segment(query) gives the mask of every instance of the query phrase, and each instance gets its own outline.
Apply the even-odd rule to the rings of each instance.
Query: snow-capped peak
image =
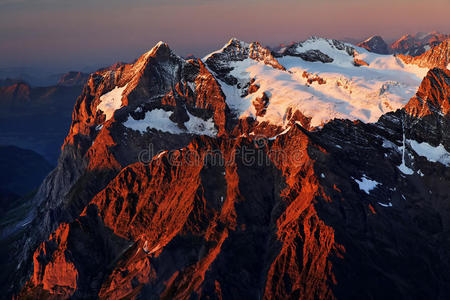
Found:
[[[232,37],[224,46],[222,49],[230,46],[240,45],[242,47],[247,47],[249,44],[234,37]]]
[[[205,61],[211,57],[216,54],[222,53],[228,51],[232,51],[233,48],[236,52],[236,49],[241,49],[248,48],[249,44],[238,39],[234,37],[233,37],[220,49],[216,51],[210,53],[203,58],[203,61]]]
[[[392,55],[382,55],[371,53],[364,49],[340,41],[314,37],[303,42],[295,43],[277,54],[276,60],[283,68],[275,68],[265,62],[245,56],[238,59],[229,59],[222,69],[220,56],[212,56],[206,63],[216,73],[231,109],[239,118],[251,117],[260,122],[266,122],[284,127],[290,123],[289,112],[298,111],[311,119],[310,126],[315,127],[335,118],[359,119],[366,122],[374,122],[384,113],[403,107],[416,91],[427,70],[416,66],[406,65]],[[249,84],[257,86],[257,91],[249,94],[246,90]],[[258,110],[263,96],[264,104],[263,115]],[[366,64],[356,64],[357,60]]]
[[[161,51],[170,52],[170,53],[172,52],[170,48],[167,43],[163,42],[164,41],[159,41],[156,45],[144,54],[144,56],[150,57],[148,56],[155,56]]]
[[[323,63],[328,63],[335,62],[341,63],[343,62],[351,64],[353,63],[353,57],[355,54],[355,50],[353,46],[349,44],[336,40],[317,37],[314,36],[302,42],[295,43],[288,47],[283,49],[279,54],[281,56],[297,56],[307,61],[314,62],[319,61]]]
[[[374,35],[359,44],[356,45],[358,46],[366,49],[369,51],[380,54],[389,54],[389,50],[388,46],[380,35]]]

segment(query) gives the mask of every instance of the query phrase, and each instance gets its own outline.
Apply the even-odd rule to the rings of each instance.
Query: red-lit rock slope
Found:
[[[411,64],[411,63],[419,66],[420,67],[432,68],[436,67],[444,69],[447,69],[450,64],[450,39],[446,40],[422,54],[414,57],[409,55],[397,55],[405,62]]]
[[[40,227],[27,237],[16,277],[18,299],[383,299],[445,299],[450,297],[450,206],[449,197],[450,173],[449,70],[430,69],[416,96],[403,109],[385,114],[375,123],[334,119],[321,127],[309,128],[306,117],[299,111],[288,113],[297,117],[286,128],[233,117],[217,77],[234,84],[225,60],[255,60],[279,69],[277,58],[258,44],[247,45],[232,40],[223,51],[206,59],[185,61],[175,56],[165,44],[159,44],[132,65],[121,65],[117,69],[100,71],[91,76],[76,104],[71,130],[66,140],[58,167],[42,186],[36,199],[38,206],[33,224]],[[103,94],[123,87],[122,107],[108,116],[98,108]],[[150,117],[158,121],[162,110],[170,112],[171,123],[151,123],[156,127],[163,124],[168,132],[149,128],[144,132],[122,125]],[[249,82],[248,92],[259,89]]]

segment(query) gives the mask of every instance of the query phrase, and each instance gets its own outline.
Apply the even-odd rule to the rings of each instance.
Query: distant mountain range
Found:
[[[413,56],[417,56],[421,55],[427,51],[445,41],[450,39],[450,35],[437,32],[432,32],[430,33],[418,33],[414,35],[407,34],[388,46],[382,37],[375,35],[357,45],[375,53],[384,54],[400,54]]]
[[[57,85],[42,87],[34,87],[23,81],[7,79],[0,82],[0,145],[14,145],[41,153],[50,163],[55,164],[60,153],[60,148],[69,129],[74,104],[76,99],[81,92],[86,81],[89,75],[78,72],[70,72],[60,78]]]

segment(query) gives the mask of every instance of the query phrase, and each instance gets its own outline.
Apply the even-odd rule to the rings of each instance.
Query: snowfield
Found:
[[[116,110],[122,107],[122,95],[127,86],[126,84],[125,86],[121,87],[117,87],[117,86],[111,91],[105,94],[100,97],[100,103],[97,107],[97,110],[101,110],[106,116],[106,120],[109,120],[113,115]]]
[[[211,71],[218,81],[226,97],[226,101],[232,112],[239,118],[251,117],[260,122],[267,122],[281,127],[285,129],[289,128],[288,111],[294,112],[298,110],[304,115],[311,118],[310,127],[318,127],[335,118],[376,122],[382,114],[402,108],[416,92],[428,69],[406,64],[392,55],[382,55],[371,53],[365,49],[337,41],[315,37],[291,47],[288,52],[278,52],[276,59],[270,56],[268,61],[276,60],[285,70],[264,63],[264,51],[259,58],[233,59],[229,51],[219,63],[229,68],[229,75],[237,79],[238,84],[230,85],[221,80]],[[181,128],[169,119],[171,112],[160,109],[146,112],[144,120],[134,120],[130,115],[124,126],[143,133],[149,128],[176,134],[184,133],[214,136],[218,134],[212,119],[206,121],[191,115],[189,121],[184,124],[186,128]],[[128,85],[118,87],[100,97],[101,102],[98,107],[106,116],[106,121],[113,116],[114,111],[122,107],[122,94]],[[317,50],[326,55],[334,61],[328,63],[307,61],[295,55],[307,55],[312,50]],[[265,93],[269,99],[264,114],[258,115],[253,102]],[[165,44],[160,42],[137,61],[133,67],[135,70],[142,68],[146,57],[155,52],[157,48]],[[211,53],[203,58],[204,62],[213,55],[227,50],[236,41],[232,40],[221,49]],[[259,88],[256,92],[246,95],[245,90],[252,79]],[[236,52],[253,45],[241,41]],[[175,74],[177,70],[167,64],[167,73]],[[189,81],[189,86],[195,90],[195,84]],[[359,62],[362,66],[355,66],[355,59]]]
[[[318,50],[334,59],[332,63],[312,62],[306,61],[299,57],[286,55],[277,59],[281,65],[285,67],[286,71],[280,70],[249,58],[242,61],[230,62],[231,73],[243,86],[253,78],[260,87],[257,92],[241,98],[242,90],[236,87],[220,82],[230,108],[241,118],[250,116],[260,121],[265,121],[282,126],[287,126],[286,113],[288,108],[299,109],[305,116],[312,117],[311,126],[319,126],[334,118],[358,119],[365,122],[375,122],[383,114],[403,107],[415,93],[428,70],[414,65],[406,65],[393,55],[382,55],[371,53],[364,49],[347,44],[347,46],[355,48],[357,53],[355,57],[351,56],[344,50],[337,49],[326,39],[314,38],[303,43],[295,49],[300,53],[310,50]],[[264,91],[270,96],[266,114],[261,117],[256,117],[256,112],[252,103],[257,97],[261,97]],[[314,82],[310,85],[302,75],[304,71],[320,77],[325,80],[325,85]],[[358,67],[354,65],[354,58],[366,61],[370,65]]]
[[[354,179],[355,181],[359,186],[360,190],[364,191],[365,193],[370,194],[370,191],[377,187],[380,183],[376,181],[370,179],[363,175],[364,176],[360,179],[362,180]]]
[[[420,156],[425,157],[428,161],[433,162],[438,162],[446,166],[450,166],[450,153],[446,150],[442,144],[436,147],[433,146],[425,142],[420,143],[414,140],[410,140],[410,144],[413,150]]]
[[[156,109],[146,112],[144,119],[140,120],[136,120],[131,116],[122,124],[126,127],[139,132],[143,133],[147,131],[147,127],[153,129],[174,134],[186,134],[207,135],[213,137],[217,135],[217,131],[214,126],[214,123],[212,119],[204,120],[194,116],[187,112],[190,120],[184,123],[186,130],[179,127],[176,123],[172,122],[169,118],[172,113],[171,111],[166,111],[162,109]]]

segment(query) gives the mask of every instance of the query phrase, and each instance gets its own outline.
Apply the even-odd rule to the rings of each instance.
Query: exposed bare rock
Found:
[[[220,50],[208,56],[206,60],[207,66],[217,75],[220,80],[222,80],[228,84],[233,85],[237,84],[237,79],[228,73],[234,68],[229,64],[235,61],[242,61],[246,59],[252,59],[261,62],[274,68],[284,70],[284,67],[280,65],[269,49],[263,47],[257,42],[251,43],[249,44],[233,38]]]
[[[422,54],[418,56],[403,55],[399,54],[398,57],[407,63],[418,65],[420,67],[432,68],[439,67],[437,68],[447,69],[450,64],[450,39],[441,43]]]
[[[388,46],[385,42],[381,36],[379,36],[375,35],[364,41],[356,45],[363,48],[364,48],[369,51],[374,53],[383,54],[389,54],[390,52]]]
[[[311,118],[294,106],[278,111],[286,125],[282,127],[260,118],[274,99],[270,89],[256,87],[255,80],[238,80],[232,73],[234,61],[257,60],[259,66],[286,76],[287,71],[278,69],[276,58],[258,44],[247,44],[233,39],[223,49],[202,60],[185,60],[174,54],[166,44],[159,43],[135,62],[92,74],[74,108],[74,120],[57,168],[44,182],[35,200],[37,206],[29,235],[24,237],[23,248],[18,254],[20,264],[14,275],[18,298],[85,299],[408,299],[416,298],[447,299],[450,295],[450,235],[450,204],[448,200],[450,182],[449,70],[434,69],[429,72],[416,95],[405,108],[384,114],[374,123],[336,119],[311,128]],[[261,95],[252,103],[256,112],[238,118],[229,112],[228,104],[238,106],[253,88]],[[352,70],[361,70],[352,65],[355,49],[337,41],[322,39],[319,44],[339,50]],[[293,53],[326,63],[326,57],[308,48],[306,43],[292,48]],[[325,83],[320,76],[306,72],[298,75],[308,79],[310,86],[300,85],[301,90]],[[189,129],[210,120],[213,125],[213,134]],[[239,87],[231,99],[226,99],[224,82]],[[103,103],[106,94],[116,109],[110,111]],[[440,155],[432,156],[422,149],[431,149]]]
[[[259,116],[264,116],[266,111],[267,106],[269,103],[269,97],[267,93],[265,92],[263,92],[262,96],[255,99],[255,100],[253,103],[254,106],[256,111],[256,115]]]
[[[433,114],[438,114],[446,116],[450,113],[450,70],[436,68],[429,71],[416,94],[408,103],[405,107],[406,111],[411,115],[417,117],[424,117]]]
[[[368,66],[369,64],[365,61],[364,60],[355,58],[354,61],[354,65],[357,66]]]
[[[449,39],[450,35],[437,32],[433,32],[429,33],[418,33],[414,35],[408,34],[402,37],[391,45],[392,52],[395,54],[401,54],[413,56],[418,56],[424,53],[430,49],[438,45],[444,41]]]

